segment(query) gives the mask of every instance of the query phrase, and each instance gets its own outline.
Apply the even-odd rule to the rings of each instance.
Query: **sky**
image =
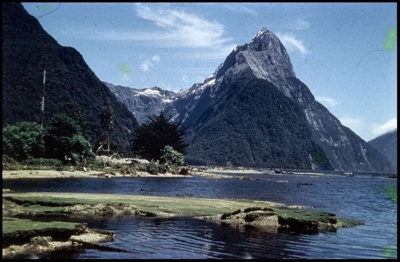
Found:
[[[42,26],[60,45],[73,47],[80,52],[88,65],[100,80],[116,85],[128,86],[141,89],[156,86],[177,92],[189,88],[196,83],[201,83],[214,72],[236,46],[251,42],[252,38],[264,27],[276,34],[287,50],[297,78],[307,85],[317,101],[321,103],[344,124],[366,141],[397,128],[397,3],[265,3],[259,2],[247,3],[231,3],[227,2],[211,3],[77,3],[23,3],[24,8],[39,21]]]

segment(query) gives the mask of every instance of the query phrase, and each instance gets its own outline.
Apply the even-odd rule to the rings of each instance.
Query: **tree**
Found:
[[[162,150],[168,145],[178,152],[183,153],[187,147],[187,145],[183,140],[187,128],[182,127],[180,122],[172,122],[170,117],[165,117],[163,111],[160,111],[159,115],[150,116],[147,121],[138,127],[135,131],[132,146],[132,151],[144,158],[150,160],[152,159],[159,160],[163,154]]]
[[[182,153],[178,152],[171,147],[172,146],[167,145],[162,150],[160,160],[161,163],[166,163],[170,165],[172,164],[175,165],[183,165],[184,163],[184,157]]]
[[[99,148],[104,147],[102,146],[107,145],[107,154],[109,157],[110,151],[110,146],[112,143],[111,139],[111,135],[115,128],[114,119],[114,111],[111,105],[109,98],[108,97],[106,106],[103,107],[100,118],[102,126],[104,130],[104,131],[100,138],[99,139],[97,144],[99,144]]]
[[[84,108],[83,110],[82,106],[75,102],[68,102],[63,105],[63,113],[72,118],[79,126],[83,135],[88,138],[90,137],[94,137],[94,131],[95,127],[93,122],[88,121],[88,117],[84,112]]]
[[[3,130],[2,139],[3,137],[3,153],[19,161],[25,160],[29,157],[33,157],[37,158],[41,157],[44,150],[44,144],[42,140],[43,130],[38,123],[30,122],[22,122],[12,125],[7,125]]]
[[[64,114],[56,114],[50,121],[47,128],[44,138],[46,149],[46,156],[49,158],[56,158],[61,160],[65,160],[65,156],[69,157],[75,155],[89,155],[91,151],[91,145],[89,141],[83,136],[82,131],[80,127],[74,119]]]

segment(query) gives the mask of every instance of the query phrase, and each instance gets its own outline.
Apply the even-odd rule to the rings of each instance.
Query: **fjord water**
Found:
[[[107,259],[140,258],[150,259],[231,258],[397,258],[397,204],[393,194],[397,194],[397,180],[384,177],[367,175],[357,175],[350,177],[336,175],[248,174],[254,180],[226,179],[213,179],[196,176],[184,178],[121,178],[99,179],[90,178],[3,180],[3,188],[9,188],[15,192],[35,191],[40,192],[78,192],[153,195],[181,197],[203,197],[219,199],[243,199],[273,201],[291,205],[307,206],[313,210],[332,212],[341,217],[363,220],[365,225],[339,229],[335,232],[325,232],[317,234],[297,234],[290,232],[281,232],[277,234],[259,232],[250,230],[240,231],[205,221],[189,218],[170,218],[166,219],[150,218],[101,219],[88,221],[91,228],[113,230],[116,234],[116,240],[105,244],[131,251],[131,253],[109,252],[90,249],[75,253],[55,255],[51,258],[61,258],[94,259],[103,258]]]

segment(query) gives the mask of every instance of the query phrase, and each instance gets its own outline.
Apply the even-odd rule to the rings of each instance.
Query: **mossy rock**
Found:
[[[72,235],[81,233],[87,228],[85,224],[79,223],[56,221],[48,221],[44,222],[40,221],[35,221],[27,219],[23,219],[8,217],[3,217],[3,223],[2,221],[3,230],[2,237],[3,243],[3,247],[13,244],[26,243],[30,242],[32,237],[44,236],[48,236],[53,239],[66,240]]]

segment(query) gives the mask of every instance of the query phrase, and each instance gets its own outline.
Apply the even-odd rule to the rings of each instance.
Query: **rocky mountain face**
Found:
[[[189,126],[186,138],[189,145],[186,155],[187,162],[192,164],[224,165],[229,164],[237,166],[348,170],[375,172],[385,172],[390,170],[390,163],[386,157],[346,127],[321,104],[315,100],[308,87],[297,78],[285,48],[275,34],[264,28],[247,44],[236,47],[210,77],[186,90],[175,93],[162,93],[161,89],[146,89],[140,90],[108,85],[113,92],[142,122],[145,117],[162,110],[185,126]]]
[[[116,86],[112,84],[104,82],[106,85],[116,97],[120,101],[125,104],[130,111],[133,112],[135,116],[139,123],[142,123],[146,121],[148,116],[156,115],[162,110],[172,103],[174,99],[176,94],[172,91],[164,90],[158,87],[147,88],[143,89],[138,89],[122,86]]]
[[[20,3],[7,3],[2,3],[3,22],[2,27],[3,44],[2,55],[3,66],[2,75],[2,110],[3,126],[22,121],[40,122],[44,64],[46,59],[46,85],[44,119],[44,126],[55,114],[65,112],[65,106],[72,105],[79,109],[86,119],[90,121],[91,127],[89,136],[92,143],[100,136],[102,129],[100,122],[100,113],[109,98],[114,111],[116,125],[113,139],[122,152],[128,152],[132,131],[137,125],[137,121],[131,112],[113,96],[109,88],[98,79],[85,62],[81,54],[71,47],[63,47],[42,28],[37,19],[27,13]]]
[[[303,168],[366,171],[390,171],[390,163],[383,155],[345,126],[322,105],[316,101],[307,86],[296,77],[288,55],[283,45],[275,34],[264,28],[253,39],[251,43],[236,47],[213,74],[203,82],[177,94],[172,104],[165,109],[168,114],[173,115],[175,120],[182,121],[183,125],[190,126],[187,138],[190,144],[187,154],[188,163],[194,163],[224,165],[228,163],[239,166]]]
[[[368,142],[371,145],[384,155],[385,155],[390,162],[392,168],[391,172],[397,172],[397,129],[390,132],[384,134],[375,138]]]

